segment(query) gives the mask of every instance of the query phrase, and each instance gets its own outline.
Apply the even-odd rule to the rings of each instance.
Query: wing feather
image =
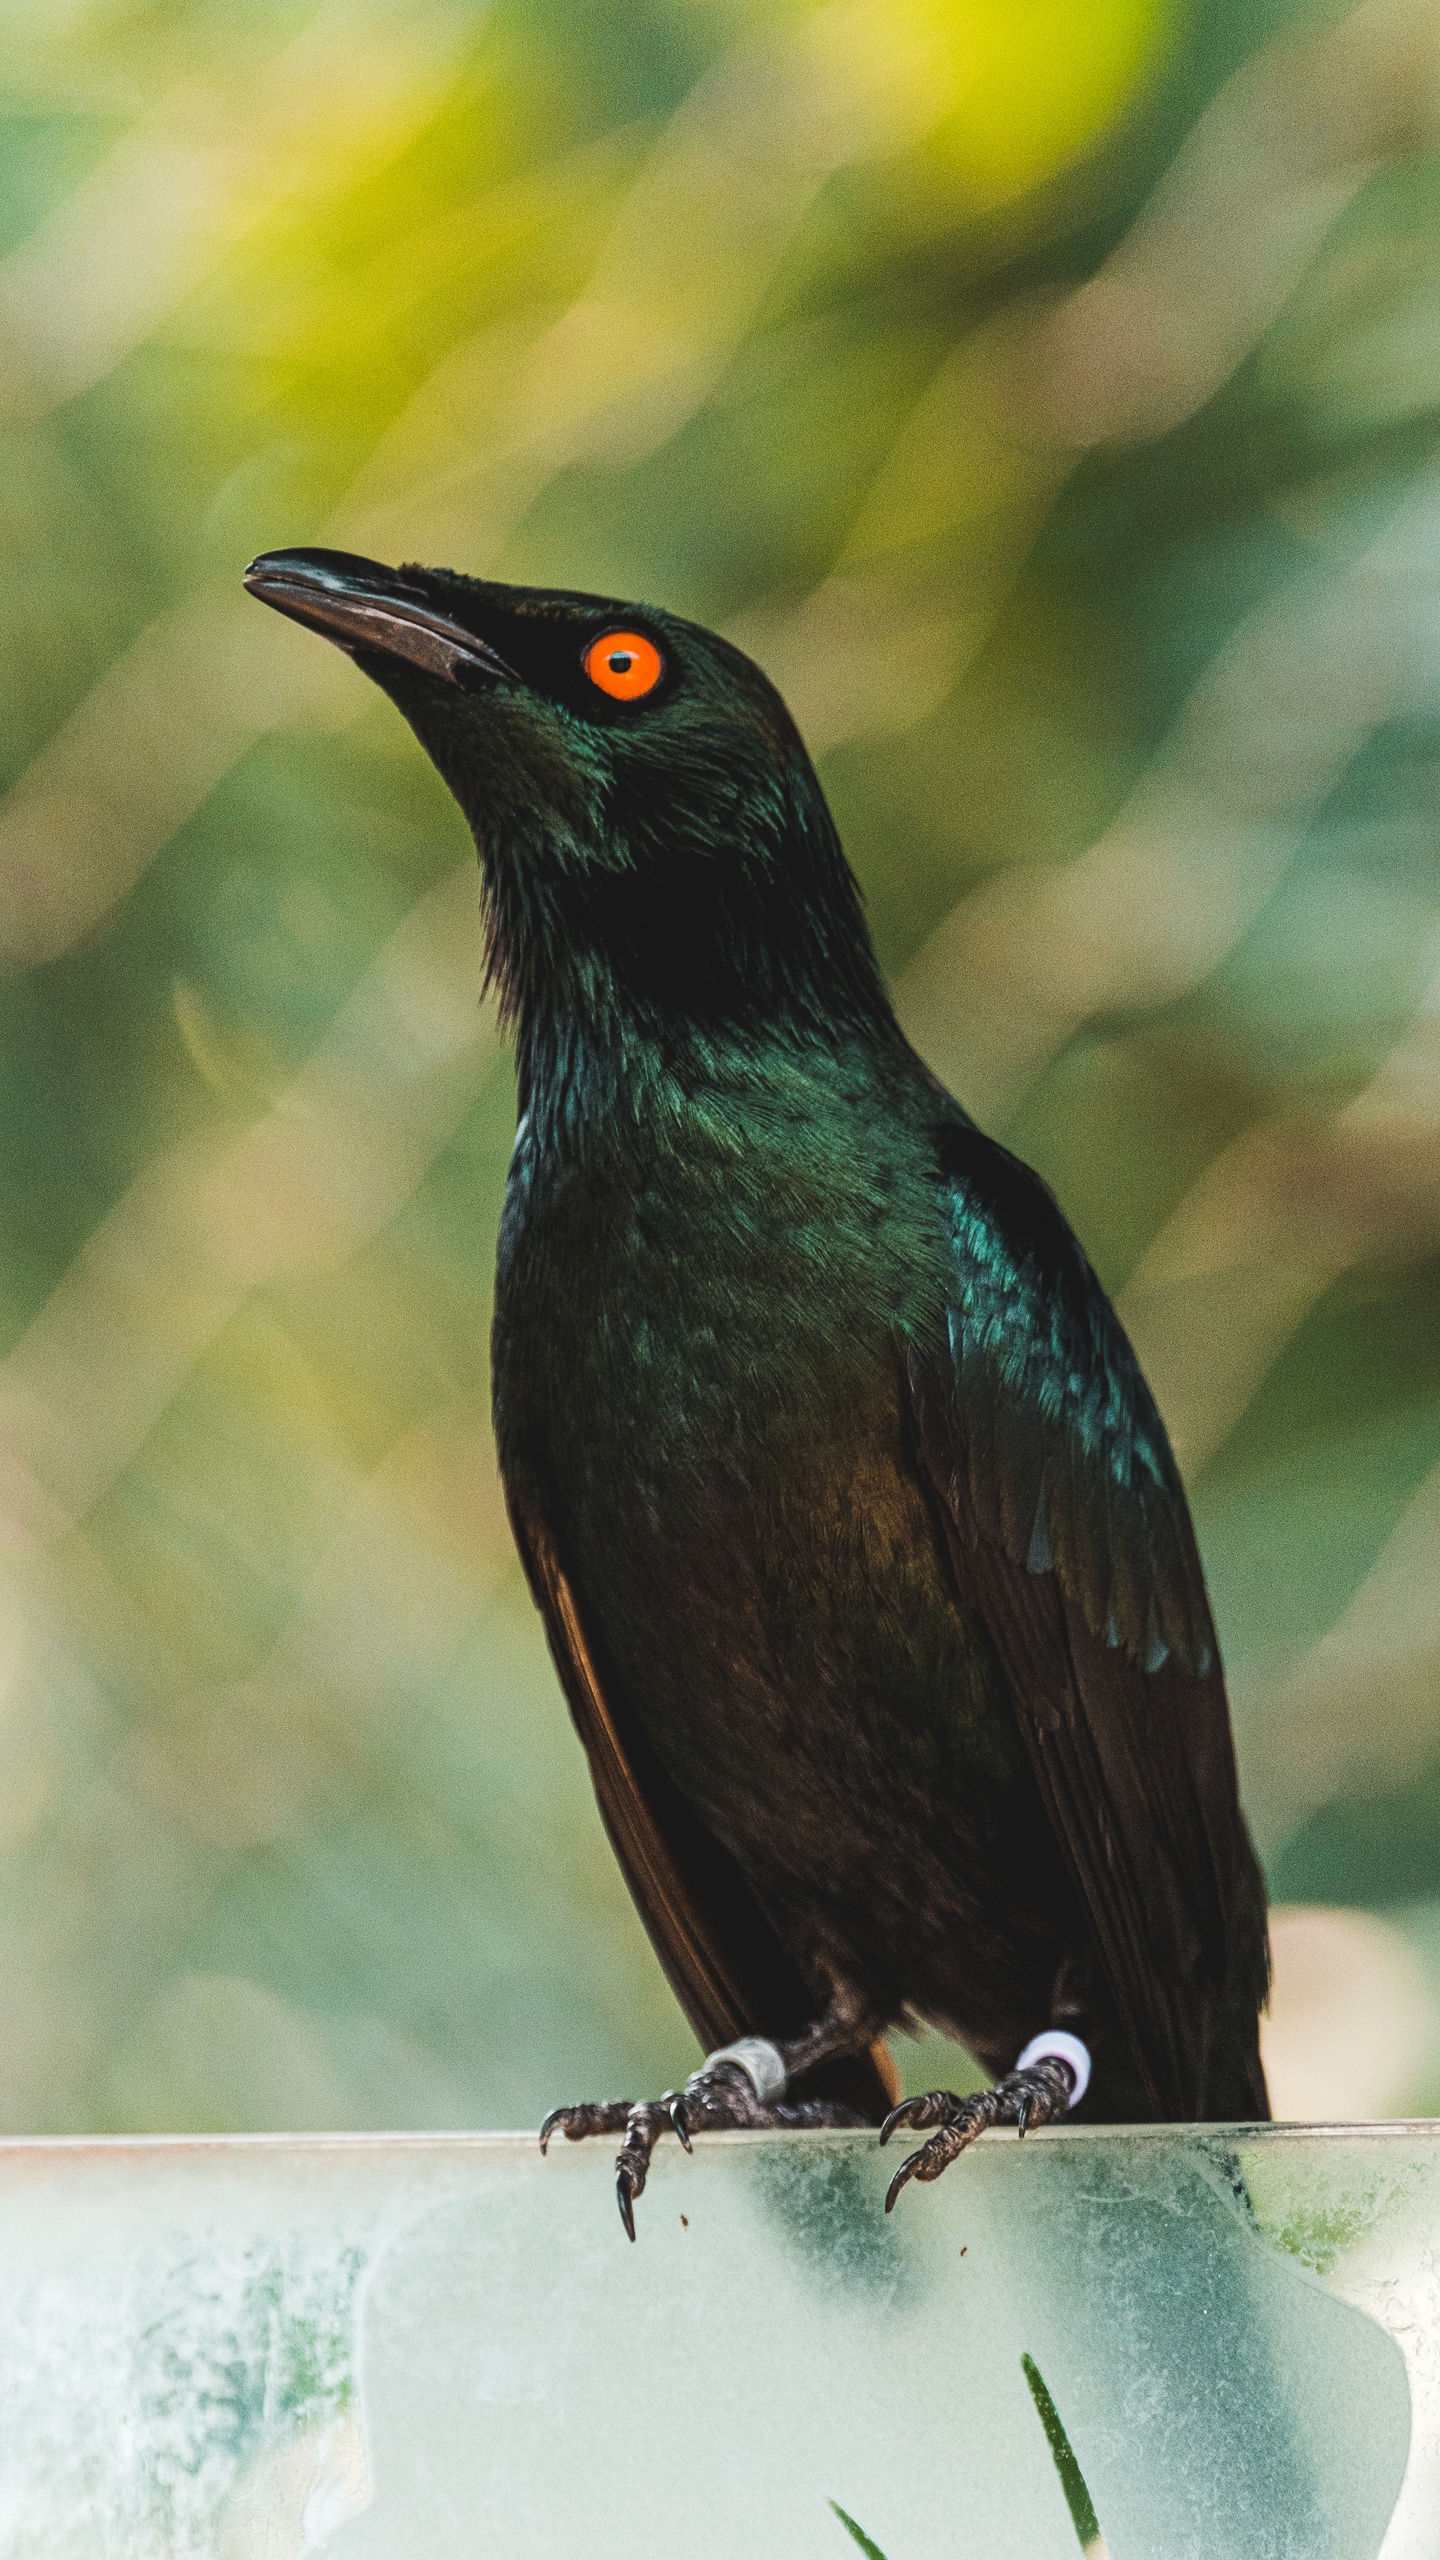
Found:
[[[1036,1175],[958,1116],[939,1130],[942,1199],[949,1231],[948,1306],[932,1340],[904,1343],[908,1400],[919,1465],[935,1499],[958,1579],[989,1627],[1043,1799],[1074,1879],[1108,1985],[1157,2116],[1184,2119],[1213,2111],[1267,2112],[1253,2024],[1267,1985],[1263,1886],[1240,1808],[1228,1709],[1211,1614],[1185,1497],[1163,1425],[1120,1324],[1053,1198]]]
[[[702,2046],[709,2050],[745,2035],[782,2036],[798,2031],[814,2015],[815,1999],[758,1906],[739,1868],[675,1788],[601,1668],[549,1529],[539,1513],[511,1495],[511,1522],[572,1717],[586,1751],[600,1812],[623,1874],[663,1969]],[[898,2080],[886,2044],[880,2040],[866,2053],[821,2067],[805,2078],[804,2095],[839,2099],[878,2123],[898,2096]]]

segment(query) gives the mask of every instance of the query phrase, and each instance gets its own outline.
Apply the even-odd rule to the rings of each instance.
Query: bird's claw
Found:
[[[543,2155],[557,2131],[572,2143],[593,2135],[623,2132],[624,2138],[616,2162],[616,2190],[619,2213],[628,2238],[635,2240],[634,2203],[645,2188],[650,2160],[656,2140],[668,2128],[674,2131],[687,2153],[693,2149],[691,2120],[684,2093],[669,2090],[657,2101],[633,2103],[627,2100],[561,2106],[549,2112],[540,2129],[539,2140]]]
[[[889,2214],[904,2186],[914,2177],[925,2183],[932,2181],[995,2119],[994,2092],[982,2092],[965,2098],[946,2091],[933,2091],[902,2102],[887,2118],[879,2133],[882,2147],[901,2126],[917,2129],[933,2126],[938,2128],[926,2142],[904,2160],[890,2182],[885,2201],[885,2211]]]
[[[549,2143],[557,2131],[563,2131],[566,2141],[577,2142],[593,2134],[620,2130],[627,2122],[631,2109],[630,2101],[586,2103],[557,2107],[548,2114],[539,2131],[539,2145],[543,2156],[548,2152]]]
[[[903,2127],[917,2129],[950,2123],[957,2109],[968,2103],[949,2091],[938,2090],[905,2098],[892,2109],[880,2128],[879,2139],[881,2147],[887,2145],[893,2133]]]
[[[634,2202],[644,2190],[653,2146],[668,2122],[688,2154],[694,2151],[684,2093],[666,2092],[658,2102],[645,2102],[628,2108],[625,2125],[625,2139],[617,2159],[616,2191],[620,2216],[629,2240],[635,2240]]]
[[[924,2184],[933,2181],[992,2124],[1014,2123],[1021,2139],[1031,2125],[1040,2125],[1067,2112],[1074,2083],[1066,2062],[1048,2057],[1025,2070],[1012,2072],[990,2089],[962,2096],[940,2089],[901,2102],[887,2118],[879,2133],[882,2147],[900,2127],[937,2127],[928,2140],[904,2160],[889,2184],[884,2209],[889,2214],[904,2186],[914,2177]]]
[[[655,2142],[669,2128],[689,2153],[694,2133],[793,2125],[856,2126],[863,2120],[849,2107],[831,2100],[803,2100],[772,2106],[762,2105],[744,2069],[728,2059],[691,2075],[683,2091],[666,2091],[659,2100],[634,2103],[625,2100],[564,2106],[552,2110],[539,2130],[542,2153],[558,2130],[571,2142],[591,2135],[624,2132],[616,2163],[616,2202],[628,2238],[635,2239],[634,2204],[644,2189]]]
[[[634,2204],[644,2189],[654,2145],[662,2132],[674,2123],[675,2092],[667,2092],[659,2101],[634,2104],[627,2109],[624,2121],[624,2137],[616,2162],[616,2192],[621,2221],[631,2242],[635,2239]],[[686,2149],[690,2148],[687,2125],[684,2139]],[[614,2130],[612,2124],[594,2130]]]

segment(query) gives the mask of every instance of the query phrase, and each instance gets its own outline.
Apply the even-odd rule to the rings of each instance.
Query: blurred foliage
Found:
[[[237,595],[253,550],[313,541],[656,600],[729,630],[772,668],[816,747],[907,1022],[960,1093],[1052,1179],[1136,1334],[1190,1474],[1230,1665],[1250,1801],[1280,1891],[1394,1911],[1427,1967],[1440,1968],[1440,779],[1436,33],[1416,0],[1316,11],[1234,0],[1178,13],[1142,0],[260,0],[31,0],[7,15],[0,164],[0,783],[0,1701],[0,1933],[8,2013],[0,2124],[19,2131],[527,2121],[559,2096],[665,2084],[692,2052],[616,1876],[506,1535],[486,1424],[489,1269],[514,1107],[508,1060],[481,1006],[475,884],[460,819],[398,719],[346,666]],[[1401,2074],[1412,2100],[1440,2093],[1440,2030]]]

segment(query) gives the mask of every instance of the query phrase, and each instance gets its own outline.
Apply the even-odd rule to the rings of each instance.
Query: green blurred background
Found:
[[[514,1117],[510,1060],[482,1003],[476,876],[460,818],[398,717],[341,659],[243,599],[238,572],[256,549],[313,541],[657,601],[728,630],[771,668],[816,749],[911,1033],[976,1111],[1050,1177],[1134,1331],[1190,1479],[1230,1668],[1247,1795],[1281,1912],[1273,2071],[1287,2113],[1440,2107],[1440,870],[1440,32],[1422,0],[1314,12],[1267,0],[345,0],[25,0],[1,18],[0,965],[0,2127],[11,2132],[528,2123],[557,2098],[664,2086],[695,2054],[624,1895],[509,1544],[489,1446],[487,1337],[493,1235]],[[910,2086],[958,2063],[930,2046],[901,2051]]]

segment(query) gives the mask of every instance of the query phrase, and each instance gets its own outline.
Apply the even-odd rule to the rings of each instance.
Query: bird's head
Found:
[[[523,1026],[538,1013],[615,1013],[661,1026],[754,1023],[796,1014],[814,1029],[843,1028],[884,1005],[854,885],[810,761],[779,694],[745,655],[709,632],[664,611],[577,593],[516,588],[442,570],[396,569],[332,550],[294,550],[261,555],[245,573],[250,592],[344,648],[399,708],[460,804],[479,846],[489,920],[492,973]]]

